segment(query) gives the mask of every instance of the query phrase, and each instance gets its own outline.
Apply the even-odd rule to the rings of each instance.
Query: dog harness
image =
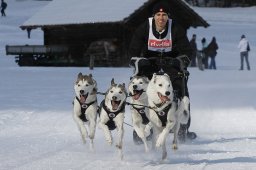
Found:
[[[169,105],[165,107],[162,111],[157,111],[153,109],[151,110],[154,110],[158,117],[161,121],[162,123],[162,127],[165,127],[166,126],[167,118],[167,114],[172,105],[173,104],[169,104]]]
[[[134,109],[141,115],[142,119],[142,124],[146,125],[147,124],[149,123],[149,119],[147,117],[145,113],[145,107],[139,108],[137,108],[132,105],[133,109]]]
[[[87,104],[85,103],[81,103],[79,99],[78,98],[77,96],[76,98],[79,103],[80,103],[81,109],[81,115],[78,117],[85,122],[89,121],[88,120],[86,117],[85,113],[87,109],[88,109],[90,105],[94,104],[97,100],[91,102]]]
[[[121,110],[114,111],[116,112],[111,112],[105,104],[105,100],[103,100],[101,104],[101,109],[103,108],[106,112],[109,118],[109,120],[110,121],[106,122],[107,127],[108,125],[109,130],[114,130],[116,127],[115,122],[113,120],[120,112],[124,112],[125,108],[125,103],[123,103],[120,109]]]

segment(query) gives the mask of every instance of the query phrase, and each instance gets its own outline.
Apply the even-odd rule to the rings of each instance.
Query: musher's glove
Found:
[[[151,69],[151,64],[149,60],[145,58],[139,57],[132,57],[130,61],[129,66],[134,68],[134,74],[131,76],[148,76],[149,73]]]
[[[176,58],[173,59],[171,59],[169,63],[171,66],[177,69],[180,69],[181,62],[179,62],[181,61]]]
[[[190,60],[188,56],[184,55],[180,55],[182,56],[179,56],[175,58],[172,60],[170,60],[170,64],[174,67],[178,69],[182,70],[186,69],[189,65],[190,64]]]

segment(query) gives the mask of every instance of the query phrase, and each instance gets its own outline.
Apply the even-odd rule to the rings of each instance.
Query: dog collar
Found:
[[[103,108],[107,113],[110,119],[111,118],[112,119],[116,117],[120,112],[124,112],[125,108],[125,103],[123,103],[120,109],[114,112],[111,112],[107,106],[105,104],[105,100],[102,101],[103,105],[102,106]]]
[[[81,109],[85,109],[86,110],[90,105],[94,104],[97,100],[93,101],[89,103],[81,103],[78,97],[76,96],[77,101],[80,103]]]
[[[145,107],[139,108],[138,108],[133,105],[132,104],[133,109],[137,110],[137,112],[141,114],[145,114]]]

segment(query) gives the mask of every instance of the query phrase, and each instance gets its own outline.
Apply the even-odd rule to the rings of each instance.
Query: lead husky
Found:
[[[111,130],[117,129],[117,137],[116,146],[118,149],[120,156],[121,160],[123,157],[122,149],[123,141],[123,137],[124,131],[123,127],[124,121],[125,107],[127,95],[127,90],[126,92],[125,84],[116,84],[113,79],[112,79],[110,88],[107,91],[105,95],[105,99],[102,101],[101,106],[99,121],[99,127],[103,130],[105,137],[106,141],[111,145],[112,145],[113,141],[111,133]]]
[[[131,101],[131,111],[133,127],[135,131],[134,133],[136,133],[135,136],[141,138],[141,140],[137,138],[134,137],[134,140],[140,140],[134,142],[137,143],[142,140],[143,144],[144,142],[145,151],[148,152],[148,147],[146,139],[150,134],[150,131],[152,127],[150,121],[149,123],[148,114],[148,103],[147,98],[146,91],[149,81],[147,77],[141,76],[134,76],[130,81],[128,88],[129,95],[131,96],[130,103]]]
[[[172,148],[177,150],[177,137],[179,128],[181,123],[187,123],[189,116],[189,99],[185,96],[180,102],[176,102],[174,99],[173,87],[169,77],[166,73],[160,75],[158,74],[153,74],[153,76],[147,87],[148,103],[150,108],[149,111],[149,119],[153,126],[153,144],[157,147],[162,147],[162,159],[166,159],[167,155],[166,146],[166,139],[171,129],[173,131],[174,135]]]
[[[93,148],[93,141],[95,134],[96,125],[97,113],[97,99],[96,95],[97,89],[97,84],[95,80],[93,79],[91,74],[87,75],[83,75],[82,73],[78,73],[77,79],[74,85],[74,88],[76,96],[74,99],[73,104],[73,118],[75,121],[77,125],[81,135],[83,142],[86,143],[86,138],[89,137],[91,141],[90,145],[92,150]],[[88,124],[87,128],[86,127],[84,124]],[[88,128],[89,132],[89,136],[87,129]]]

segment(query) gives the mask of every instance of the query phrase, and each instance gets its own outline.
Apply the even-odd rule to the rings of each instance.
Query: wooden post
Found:
[[[94,55],[90,55],[90,67],[89,65],[90,70],[93,70],[94,66],[94,59],[95,59]]]

